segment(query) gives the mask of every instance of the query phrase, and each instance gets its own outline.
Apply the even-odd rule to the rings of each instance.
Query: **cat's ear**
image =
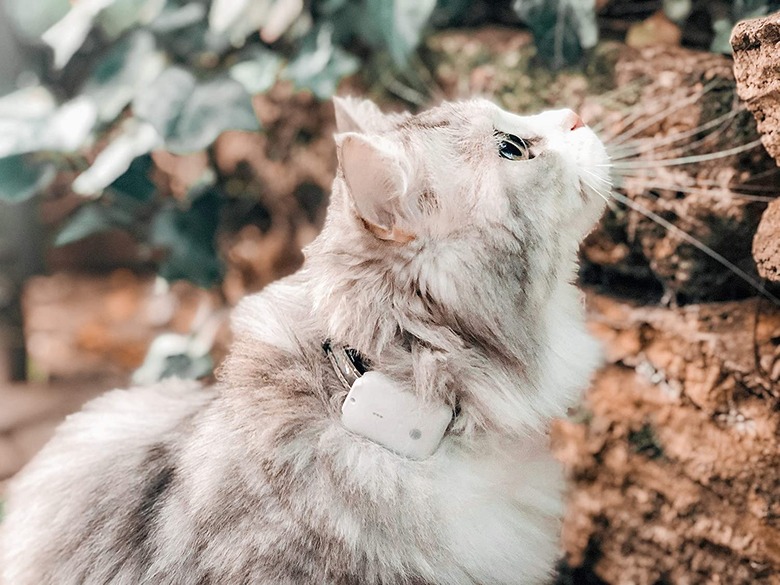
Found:
[[[337,130],[339,133],[350,132],[369,132],[383,129],[386,124],[385,117],[376,105],[369,100],[350,97],[334,97],[333,101],[335,113]]]
[[[392,142],[382,137],[351,133],[337,135],[338,155],[340,165],[354,208],[368,230],[380,239],[406,243],[416,238],[408,228],[402,225],[402,200],[409,186],[409,166],[404,153]]]

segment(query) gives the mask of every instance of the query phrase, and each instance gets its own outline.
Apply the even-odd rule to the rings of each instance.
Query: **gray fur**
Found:
[[[372,103],[338,100],[340,170],[334,187],[327,225],[309,249],[303,270],[244,300],[234,313],[235,344],[212,389],[177,381],[108,393],[62,424],[54,438],[12,484],[0,537],[0,567],[5,585],[95,583],[399,585],[536,584],[548,579],[557,551],[562,476],[545,443],[550,418],[563,414],[598,362],[598,349],[585,331],[579,295],[573,285],[577,244],[603,211],[599,199],[582,185],[581,168],[603,174],[604,149],[587,129],[567,134],[560,111],[520,119],[484,101],[445,105],[420,115],[383,116]],[[342,428],[338,419],[345,392],[320,347],[326,337],[358,348],[374,365],[425,398],[455,405],[461,411],[437,452],[425,461],[407,460]],[[493,132],[497,129],[536,139],[536,159],[514,163],[498,158]]]

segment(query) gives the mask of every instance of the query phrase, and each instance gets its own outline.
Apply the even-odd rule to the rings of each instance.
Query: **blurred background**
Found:
[[[602,135],[615,160],[615,203],[582,248],[581,284],[586,288],[591,329],[606,343],[607,362],[571,419],[557,423],[553,442],[572,479],[559,583],[771,583],[780,570],[780,455],[780,310],[780,207],[773,203],[780,190],[780,130],[778,1],[601,0],[0,0],[0,488],[40,447],[63,417],[103,390],[175,375],[208,380],[229,346],[228,311],[242,297],[297,269],[323,222],[335,166],[333,94],[368,96],[387,110],[419,110],[445,99],[485,96],[520,114],[556,107],[572,107]],[[735,23],[747,18],[763,18],[733,33]]]

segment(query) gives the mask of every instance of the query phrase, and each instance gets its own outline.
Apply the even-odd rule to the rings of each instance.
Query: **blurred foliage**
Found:
[[[575,62],[582,57],[584,50],[594,47],[598,41],[598,28],[596,18],[595,0],[515,0],[514,8],[520,18],[533,32],[538,51],[556,69],[566,64]]]
[[[127,230],[139,241],[164,252],[158,272],[167,279],[187,279],[205,287],[219,281],[222,271],[214,243],[220,209],[226,198],[214,169],[209,169],[182,200],[161,196],[148,176],[153,163],[149,153],[160,149],[179,155],[208,149],[224,130],[262,131],[252,104],[252,96],[269,90],[278,79],[288,79],[300,90],[310,92],[320,99],[330,98],[342,78],[356,73],[364,64],[382,61],[382,66],[405,67],[435,9],[436,0],[316,0],[305,5],[302,0],[41,0],[32,3],[18,0],[4,0],[4,8],[22,42],[44,55],[39,70],[24,76],[19,90],[0,98],[0,200],[21,201],[44,192],[63,171],[77,171],[70,189],[84,199],[54,237],[54,245],[65,245],[112,228]]]
[[[523,23],[533,32],[540,57],[556,68],[576,61],[598,42],[595,0],[506,0],[502,2],[455,0],[161,0],[0,0],[19,38],[37,57],[38,70],[21,75],[17,90],[0,98],[0,201],[19,202],[45,192],[58,177],[82,200],[54,238],[54,245],[65,245],[109,229],[120,228],[157,253],[159,273],[169,279],[185,278],[205,287],[218,282],[223,273],[214,243],[220,211],[228,199],[215,168],[208,168],[183,197],[162,196],[150,179],[153,151],[183,154],[210,150],[216,138],[226,129],[262,132],[251,97],[268,91],[280,79],[323,100],[332,96],[342,78],[358,73],[383,80],[408,68],[422,36],[433,28],[493,20],[512,25]],[[765,13],[775,7],[778,0],[739,0],[715,22],[716,31],[741,17]],[[670,19],[681,23],[691,12],[691,0],[664,0],[663,7]],[[723,34],[713,40],[713,50],[723,50]]]

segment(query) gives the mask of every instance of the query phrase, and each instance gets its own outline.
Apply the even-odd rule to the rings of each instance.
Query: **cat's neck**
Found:
[[[426,398],[459,406],[464,413],[456,422],[456,430],[465,433],[490,428],[522,433],[542,430],[552,416],[563,416],[578,385],[589,375],[595,361],[589,348],[578,356],[577,343],[587,345],[590,340],[584,332],[580,294],[572,283],[575,264],[572,257],[568,262],[562,261],[559,272],[548,286],[530,287],[516,299],[497,299],[471,314],[436,311],[414,290],[400,290],[394,287],[386,272],[365,270],[358,276],[343,269],[338,275],[332,266],[318,262],[307,268],[314,321],[322,326],[323,336],[352,347],[370,360],[377,368]],[[559,368],[552,358],[572,354],[571,376],[545,370]]]

